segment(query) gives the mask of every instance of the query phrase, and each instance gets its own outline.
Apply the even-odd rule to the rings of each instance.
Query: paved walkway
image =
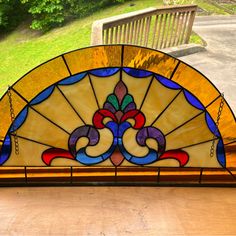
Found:
[[[220,91],[225,93],[225,97],[236,115],[236,16],[211,16],[209,17],[197,17],[194,26],[194,31],[200,35],[207,43],[207,51],[194,54],[187,56],[179,58],[200,71],[210,79],[216,86]]]

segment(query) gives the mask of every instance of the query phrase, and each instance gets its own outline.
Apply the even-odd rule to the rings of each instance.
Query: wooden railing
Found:
[[[142,10],[120,15],[113,17],[100,20],[94,22],[92,28],[91,45],[107,44],[131,44],[154,48],[155,49],[160,49],[188,43],[191,33],[197,7],[197,5],[183,5],[181,6],[171,6],[160,8],[149,8]]]

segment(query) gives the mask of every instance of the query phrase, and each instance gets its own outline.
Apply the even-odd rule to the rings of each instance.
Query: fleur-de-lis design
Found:
[[[71,134],[68,141],[68,151],[66,150],[55,148],[51,148],[45,151],[42,155],[42,160],[48,165],[50,165],[53,159],[59,157],[69,158],[70,159],[75,160],[85,165],[92,165],[100,163],[110,158],[113,165],[118,166],[125,160],[137,165],[146,165],[165,159],[176,159],[182,167],[187,164],[189,157],[187,153],[182,150],[171,150],[165,151],[166,145],[165,137],[161,131],[155,127],[149,126],[145,126],[145,116],[136,106],[134,99],[131,94],[129,94],[126,86],[123,81],[119,81],[115,87],[113,94],[108,95],[102,109],[96,111],[93,117],[93,126],[87,125],[76,128]],[[147,154],[141,157],[136,156],[126,150],[123,143],[123,134],[129,129],[133,129],[138,130],[136,137],[136,144],[142,146],[147,146],[146,141],[150,138],[156,141],[158,148],[157,150],[150,148]],[[95,157],[91,156],[86,153],[86,147],[97,145],[100,139],[98,129],[109,129],[113,135],[113,141],[108,150],[101,155]],[[89,139],[87,146],[76,150],[76,144],[81,137],[85,137]]]

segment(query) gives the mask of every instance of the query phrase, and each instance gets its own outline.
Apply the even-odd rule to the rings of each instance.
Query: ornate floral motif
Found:
[[[118,166],[126,159],[127,161],[137,165],[146,165],[165,159],[176,159],[182,167],[187,164],[189,157],[185,151],[181,150],[171,150],[165,151],[166,145],[165,137],[161,131],[161,130],[151,126],[145,126],[145,116],[141,111],[137,109],[134,99],[129,93],[125,85],[122,81],[119,81],[116,86],[113,93],[108,96],[104,104],[103,108],[96,111],[93,117],[93,126],[87,125],[79,127],[72,132],[68,141],[68,151],[66,150],[55,148],[51,148],[45,151],[42,155],[43,161],[49,166],[54,158],[62,157],[76,160],[85,165],[90,165],[97,164],[104,161],[109,158],[113,164],[113,165]],[[85,149],[89,146],[93,146],[99,143],[100,137],[98,130],[108,128],[113,133],[113,142],[107,151],[101,155],[95,157],[87,154]],[[127,151],[123,143],[123,136],[128,129],[131,128],[137,130],[136,141],[137,145],[148,147],[149,150],[145,156],[138,157]],[[76,150],[76,144],[82,136],[88,138],[88,142],[87,146]],[[146,143],[147,139],[154,139],[158,146],[157,150],[149,148]]]

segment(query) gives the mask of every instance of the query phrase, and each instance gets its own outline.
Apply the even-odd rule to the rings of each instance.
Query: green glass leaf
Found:
[[[131,95],[127,94],[124,98],[121,105],[121,110],[123,111],[129,103],[133,102],[133,97]]]
[[[116,110],[119,110],[119,105],[117,97],[113,94],[112,94],[107,97],[107,101],[111,103]]]

